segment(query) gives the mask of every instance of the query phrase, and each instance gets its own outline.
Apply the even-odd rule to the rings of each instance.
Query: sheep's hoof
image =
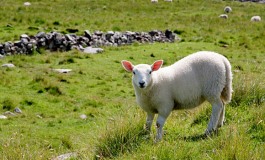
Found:
[[[219,123],[217,127],[220,128],[225,124],[225,119],[223,122]]]
[[[154,142],[155,144],[161,142],[162,140],[162,138],[158,139],[160,138],[155,138]]]
[[[222,124],[218,124],[218,126],[216,127],[221,128],[223,126],[223,122]]]
[[[161,141],[162,139],[162,135],[156,135],[155,139],[155,143],[157,143]]]
[[[207,128],[204,135],[207,137],[211,137],[215,135],[218,135],[218,129],[214,130],[210,130],[210,132]]]

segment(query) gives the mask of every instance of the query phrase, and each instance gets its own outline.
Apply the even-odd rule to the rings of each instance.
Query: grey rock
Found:
[[[261,3],[265,3],[265,0],[238,0],[241,2],[254,2]]]
[[[85,114],[81,114],[80,117],[80,118],[84,120],[88,118],[87,117]]]
[[[15,46],[22,48],[23,46],[21,41],[15,41],[14,43],[14,47]]]
[[[103,34],[103,32],[101,31],[96,31],[93,33],[97,36],[102,36]]]
[[[85,38],[86,36],[89,40],[93,39],[91,38],[92,36],[89,30],[85,30],[84,32],[85,34]]]
[[[7,111],[3,113],[5,114],[4,115],[16,116],[16,114],[12,112],[8,111]]]
[[[76,43],[74,36],[73,38],[71,34],[66,34],[65,36],[67,37],[65,38],[71,42]]]
[[[21,38],[21,43],[25,45],[29,43],[30,39],[25,38]]]
[[[12,28],[13,26],[11,24],[7,24],[6,27]]]
[[[104,51],[102,48],[97,48],[87,47],[86,48],[85,47],[83,51],[84,53],[95,54],[100,53]]]
[[[135,35],[135,32],[130,31],[126,31],[125,34],[129,36]]]
[[[10,52],[11,50],[11,46],[13,45],[9,42],[5,42],[4,44],[4,48],[3,48],[5,52]]]
[[[152,30],[154,31],[150,31],[149,33],[151,36],[155,36],[159,34],[157,30]],[[142,32],[141,34],[145,35],[146,34]]]
[[[41,119],[44,118],[40,115],[38,114],[35,116]]]
[[[22,110],[20,108],[16,107],[14,110],[15,113],[22,113]]]
[[[113,39],[114,32],[112,31],[108,31],[106,35],[105,34],[105,38],[108,42],[112,42],[113,44],[114,40],[114,37]]]
[[[25,38],[29,39],[29,36],[26,34],[22,34],[20,37],[20,39]]]
[[[3,64],[2,67],[12,68],[16,66],[15,65],[11,63],[5,63],[7,64]]]
[[[73,158],[77,158],[77,153],[65,153],[67,154],[63,154],[52,159],[53,160],[65,160]]]
[[[0,119],[6,119],[8,118],[4,115],[0,115]]]
[[[108,31],[107,34],[112,35],[114,35],[114,31]]]
[[[28,43],[26,47],[29,51],[33,49],[33,45],[34,44],[30,43],[29,44]]]
[[[122,35],[121,39],[123,43],[127,43],[128,39],[126,35]]]
[[[37,33],[38,34],[34,37],[40,38],[44,38],[46,34],[44,33],[46,32],[41,32]]]
[[[59,73],[68,73],[72,71],[72,69],[52,69],[55,71]]]

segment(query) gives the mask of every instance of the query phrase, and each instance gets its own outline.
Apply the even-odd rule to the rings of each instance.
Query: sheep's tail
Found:
[[[231,66],[228,60],[225,58],[224,62],[226,71],[226,81],[225,86],[221,94],[221,98],[223,102],[224,104],[225,102],[225,104],[230,102],[232,97],[232,91],[233,93],[232,86],[232,75]]]

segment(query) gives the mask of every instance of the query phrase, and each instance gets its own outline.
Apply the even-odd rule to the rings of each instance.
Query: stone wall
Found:
[[[177,39],[179,39],[176,34],[169,30],[163,31],[154,30],[149,32],[131,32],[133,31],[119,32],[109,31],[105,33],[101,31],[96,31],[92,34],[87,30],[85,30],[83,35],[79,36],[73,33],[71,34],[64,34],[57,32],[52,32],[48,33],[42,32],[37,33],[35,36],[29,36],[25,34],[20,36],[20,40],[13,42],[7,42],[0,44],[0,54],[4,56],[6,55],[23,54],[31,54],[35,52],[40,52],[41,49],[52,51],[68,51],[74,49],[81,50],[79,51],[84,51],[86,47],[116,46],[127,45],[137,42],[138,43],[168,42],[173,42]]]

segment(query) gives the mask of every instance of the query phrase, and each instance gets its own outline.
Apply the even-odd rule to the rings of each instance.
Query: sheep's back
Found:
[[[177,104],[181,104],[185,108],[190,108],[195,107],[201,103],[206,99],[210,101],[215,98],[220,96],[226,82],[226,71],[224,61],[225,57],[216,53],[203,51],[204,52],[198,52],[188,56],[180,60],[174,64],[170,66],[161,69],[159,73],[161,81],[162,80],[166,82],[163,82],[164,86],[160,92],[172,92],[172,98]]]

